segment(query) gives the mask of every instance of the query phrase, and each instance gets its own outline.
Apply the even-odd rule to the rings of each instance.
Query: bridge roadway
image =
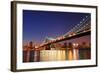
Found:
[[[43,44],[37,47],[39,48],[44,46],[49,45],[53,43],[55,43],[67,40],[78,38],[86,35],[90,35],[91,33],[91,31],[90,30],[84,31],[76,34],[68,35],[64,37],[61,39],[48,42]]]

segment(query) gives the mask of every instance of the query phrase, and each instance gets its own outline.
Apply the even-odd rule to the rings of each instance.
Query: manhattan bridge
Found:
[[[86,16],[86,17],[82,19],[79,23],[79,24],[76,25],[66,33],[65,34],[54,39],[52,38],[47,37],[40,46],[37,46],[37,48],[41,48],[41,47],[55,43],[63,41],[72,39],[81,37],[87,35],[89,35],[91,32],[91,17],[90,16]]]

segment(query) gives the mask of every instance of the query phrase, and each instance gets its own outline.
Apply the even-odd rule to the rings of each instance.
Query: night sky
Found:
[[[23,40],[24,44],[26,42],[33,41],[37,43],[39,43],[43,42],[43,41],[46,37],[50,37],[55,38],[59,36],[63,35],[68,32],[71,28],[80,23],[81,20],[87,16],[91,15],[88,13],[79,13],[63,12],[55,12],[51,11],[53,12],[49,11],[39,11],[27,10],[23,10]]]

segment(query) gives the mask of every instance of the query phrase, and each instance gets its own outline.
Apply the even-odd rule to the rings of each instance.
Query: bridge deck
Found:
[[[42,45],[37,48],[41,47],[54,43],[55,43],[67,40],[78,38],[86,35],[90,35],[91,33],[91,31],[89,30],[84,32],[78,33],[73,35],[67,36],[59,40],[52,41]]]

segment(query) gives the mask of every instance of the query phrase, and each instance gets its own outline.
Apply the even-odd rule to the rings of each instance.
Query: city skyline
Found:
[[[87,16],[91,16],[90,15],[89,13],[79,13],[63,12],[59,12],[43,11],[39,11],[27,10],[23,10],[23,43],[31,41],[35,41],[37,43],[42,43],[45,38],[46,37],[50,37],[55,38],[65,34],[66,33],[72,28],[76,25],[79,24],[80,21]],[[91,36],[87,36],[88,39],[86,39],[84,40],[90,41],[89,37]]]

